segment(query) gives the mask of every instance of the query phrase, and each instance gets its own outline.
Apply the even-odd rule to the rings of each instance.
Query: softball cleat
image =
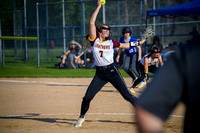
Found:
[[[77,122],[74,127],[81,127],[83,123],[85,120],[85,118],[78,118]]]

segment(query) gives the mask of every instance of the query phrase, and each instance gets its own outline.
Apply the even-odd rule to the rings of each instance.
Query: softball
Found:
[[[101,0],[101,5],[103,6],[106,2],[106,0]]]

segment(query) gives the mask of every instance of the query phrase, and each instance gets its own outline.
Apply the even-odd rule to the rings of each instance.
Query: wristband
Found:
[[[145,80],[148,80],[149,79],[148,74],[145,73]]]
[[[129,42],[130,44],[130,48],[133,47],[138,46],[139,45],[139,41],[135,41],[133,42]]]

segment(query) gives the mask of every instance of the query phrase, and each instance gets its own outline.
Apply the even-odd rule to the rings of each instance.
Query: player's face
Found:
[[[154,58],[159,58],[160,54],[160,51],[159,50],[155,50],[153,54]]]
[[[102,29],[102,37],[105,37],[103,38],[108,37],[109,37],[110,31],[110,30],[108,26],[103,26]]]
[[[76,46],[75,42],[74,44],[73,42],[71,45],[72,48],[75,48]]]
[[[155,40],[155,44],[158,44],[160,42],[157,40]]]
[[[126,38],[130,37],[130,33],[128,32],[126,33],[124,33],[124,37]]]

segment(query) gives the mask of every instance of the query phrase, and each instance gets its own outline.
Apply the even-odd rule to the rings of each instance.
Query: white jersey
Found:
[[[99,66],[104,66],[112,64],[114,61],[113,57],[114,55],[114,49],[112,48],[117,47],[121,46],[120,45],[120,43],[116,41],[112,40],[108,40],[103,42],[100,41],[100,39],[95,37],[95,39],[93,40],[89,39],[91,44],[93,47],[93,56],[95,60],[96,65]]]
[[[144,59],[147,58],[148,58],[149,62],[148,61],[148,66],[154,65],[159,62],[158,58],[151,59],[153,58],[150,57],[150,53],[146,54],[140,61],[144,66]]]

